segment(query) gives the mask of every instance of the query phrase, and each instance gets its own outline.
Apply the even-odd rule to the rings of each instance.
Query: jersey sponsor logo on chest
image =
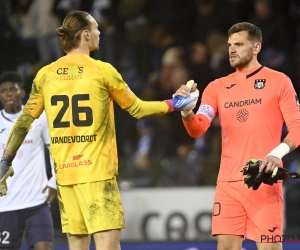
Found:
[[[65,68],[58,68],[56,72],[58,76],[57,79],[60,80],[81,80],[83,79],[84,67],[82,66],[73,66],[69,68],[63,67]]]
[[[242,123],[247,121],[250,115],[250,111],[246,108],[251,105],[261,105],[262,103],[262,99],[260,98],[252,98],[254,99],[240,100],[241,101],[226,102],[224,103],[224,107],[225,109],[234,108],[241,108],[241,109],[238,110],[236,114],[236,119],[240,122]],[[242,108],[240,107],[244,107]]]
[[[266,79],[256,79],[254,83],[254,88],[257,89],[263,89],[264,88],[266,83]]]
[[[226,102],[225,101],[224,106],[227,110],[227,108],[233,108],[247,106],[251,105],[262,104],[262,100],[261,98],[257,99],[259,98],[252,98],[254,99],[249,99],[236,101]]]

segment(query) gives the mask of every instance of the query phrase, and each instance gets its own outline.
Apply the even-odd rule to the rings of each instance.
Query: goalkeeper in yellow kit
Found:
[[[89,249],[92,234],[96,244],[96,249],[107,250],[120,250],[120,229],[125,227],[122,205],[116,179],[118,172],[118,166],[113,101],[137,119],[161,115],[174,111],[181,111],[185,112],[195,107],[198,97],[197,90],[190,95],[191,89],[185,86],[178,95],[171,100],[147,102],[140,100],[129,88],[115,68],[109,64],[90,58],[90,51],[98,49],[99,35],[98,24],[92,16],[82,11],[77,11],[68,15],[61,26],[56,31],[61,41],[62,46],[67,55],[44,67],[39,71],[34,80],[30,97],[20,117],[16,122],[9,136],[4,154],[1,160],[0,171],[0,196],[7,193],[6,179],[13,174],[12,162],[19,147],[22,143],[33,121],[45,110],[47,117],[51,140],[50,150],[54,163],[58,188],[57,188],[63,232],[67,233],[69,249],[76,250]],[[191,90],[197,88],[195,83]]]

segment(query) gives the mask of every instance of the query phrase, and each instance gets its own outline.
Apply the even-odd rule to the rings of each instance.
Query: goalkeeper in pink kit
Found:
[[[189,135],[195,138],[202,136],[208,129],[212,120],[218,114],[222,131],[222,150],[221,161],[214,202],[212,221],[212,234],[218,240],[218,250],[240,250],[245,238],[255,241],[258,250],[282,250],[283,207],[282,184],[282,178],[300,178],[283,171],[281,158],[295,149],[300,143],[300,123],[299,100],[289,77],[282,73],[265,67],[258,62],[257,57],[262,47],[262,35],[260,29],[251,23],[244,22],[233,25],[228,32],[228,49],[230,66],[236,69],[234,73],[216,80],[208,84],[202,95],[201,104],[196,114],[191,111],[182,111],[183,122]],[[246,177],[240,172],[246,162],[250,162],[242,171],[247,173],[249,167],[252,158],[261,159],[256,166],[256,172]],[[288,129],[288,134],[281,143],[282,128],[284,121]],[[183,85],[175,94],[186,91]],[[262,178],[263,175],[273,179]],[[261,185],[263,179],[265,184]]]

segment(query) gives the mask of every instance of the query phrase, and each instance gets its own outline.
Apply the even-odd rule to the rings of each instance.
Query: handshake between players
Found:
[[[199,95],[199,91],[196,89],[197,85],[193,80],[189,80],[186,85],[182,85],[176,92],[173,96],[173,99],[165,100],[169,108],[169,112],[176,111],[181,111],[182,116],[186,116],[190,114],[195,107],[197,103]],[[7,186],[6,179],[14,175],[14,170],[12,164],[13,157],[5,157],[5,152],[1,159],[0,166],[0,197],[7,194],[8,187]]]

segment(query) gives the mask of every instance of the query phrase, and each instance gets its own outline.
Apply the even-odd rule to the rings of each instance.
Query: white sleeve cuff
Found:
[[[288,144],[284,143],[282,143],[279,145],[271,151],[268,155],[270,155],[276,157],[280,159],[284,156],[290,152],[290,148]]]
[[[48,185],[47,183],[48,187],[54,188],[52,189],[57,189],[56,183],[56,179],[53,175],[48,181]]]

